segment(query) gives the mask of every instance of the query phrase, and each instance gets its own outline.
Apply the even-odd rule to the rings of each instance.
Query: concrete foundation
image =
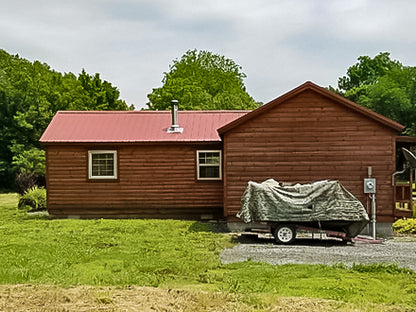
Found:
[[[393,228],[392,223],[376,223],[376,236],[380,238],[389,238],[393,237]],[[361,234],[365,235],[372,236],[373,231],[372,230],[372,225],[370,222],[364,229]]]

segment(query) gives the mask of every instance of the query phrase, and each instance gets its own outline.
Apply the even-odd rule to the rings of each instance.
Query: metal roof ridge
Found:
[[[147,113],[154,113],[167,112],[171,112],[169,111],[140,111],[132,110],[134,111],[114,110],[99,110],[85,111],[65,110],[59,110],[61,111],[57,111],[57,113],[62,114],[128,114]]]
[[[61,110],[56,112],[58,114],[170,114],[171,112],[170,110],[150,111],[116,111],[118,110],[112,111],[104,111],[106,110],[98,111],[79,111],[65,110]],[[253,110],[179,110],[178,112],[182,114],[214,114],[235,113],[248,113]]]
[[[251,111],[252,110],[180,110],[177,112],[186,113],[247,113]]]

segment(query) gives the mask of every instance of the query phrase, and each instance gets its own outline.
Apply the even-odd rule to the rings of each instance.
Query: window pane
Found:
[[[92,176],[114,176],[114,154],[112,153],[102,153],[98,154],[92,154]]]
[[[202,164],[220,164],[220,153],[218,152],[200,152],[199,155],[199,163]]]
[[[219,178],[220,174],[219,170],[219,166],[201,166],[200,169],[200,178]]]

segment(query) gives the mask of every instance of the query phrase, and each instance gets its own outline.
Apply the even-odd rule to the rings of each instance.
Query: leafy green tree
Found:
[[[99,74],[97,73],[93,76],[86,73],[84,69],[79,75],[78,80],[86,96],[87,103],[83,107],[87,106],[89,110],[133,110],[135,106],[131,105],[129,108],[124,101],[119,99],[120,93],[117,89],[113,87],[110,83],[106,81],[102,81]]]
[[[415,93],[416,67],[404,67],[401,69],[393,69],[380,78],[378,82],[372,85],[368,86],[367,91],[359,97],[359,103],[381,114],[399,122],[409,127],[413,123],[416,121],[416,95]]]
[[[403,66],[400,62],[390,59],[388,52],[378,54],[373,58],[366,56],[360,56],[357,63],[348,68],[346,76],[339,78],[338,83],[339,90],[336,90],[347,98],[376,112],[400,123],[406,126],[405,134],[416,135],[416,67]]]
[[[32,173],[36,176],[40,177],[44,175],[45,171],[45,151],[41,149],[34,147],[27,149],[21,145],[13,145],[12,150],[14,154],[12,163],[14,171],[18,173]]]
[[[363,86],[372,85],[378,82],[379,78],[383,76],[393,68],[402,68],[402,64],[400,62],[390,59],[390,53],[386,52],[383,52],[372,58],[368,56],[360,56],[357,63],[348,68],[347,75],[339,78],[338,81],[338,87],[345,92],[358,88]]]
[[[12,188],[15,175],[22,172],[40,177],[44,174],[44,154],[39,143],[39,138],[49,123],[51,119],[58,110],[126,110],[133,109],[133,105],[129,106],[119,98],[120,94],[117,88],[107,81],[102,81],[99,74],[89,75],[84,70],[77,76],[71,73],[62,74],[53,70],[46,64],[38,61],[32,62],[21,58],[17,55],[13,56],[0,49],[0,188]]]
[[[152,110],[164,110],[169,108],[171,100],[175,99],[179,101],[180,109],[189,110],[247,109],[255,109],[258,105],[247,92],[243,80],[247,76],[241,71],[242,67],[238,65],[232,60],[216,54],[206,51],[189,50],[184,54],[180,60],[174,60],[168,73],[165,73],[162,81],[163,87],[153,89],[152,93],[147,95],[150,101],[147,105]]]

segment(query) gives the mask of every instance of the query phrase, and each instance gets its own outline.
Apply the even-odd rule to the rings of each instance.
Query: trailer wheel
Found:
[[[275,229],[274,233],[275,241],[280,244],[289,244],[291,243],[295,240],[296,236],[296,230],[294,226],[286,225],[280,225]]]

